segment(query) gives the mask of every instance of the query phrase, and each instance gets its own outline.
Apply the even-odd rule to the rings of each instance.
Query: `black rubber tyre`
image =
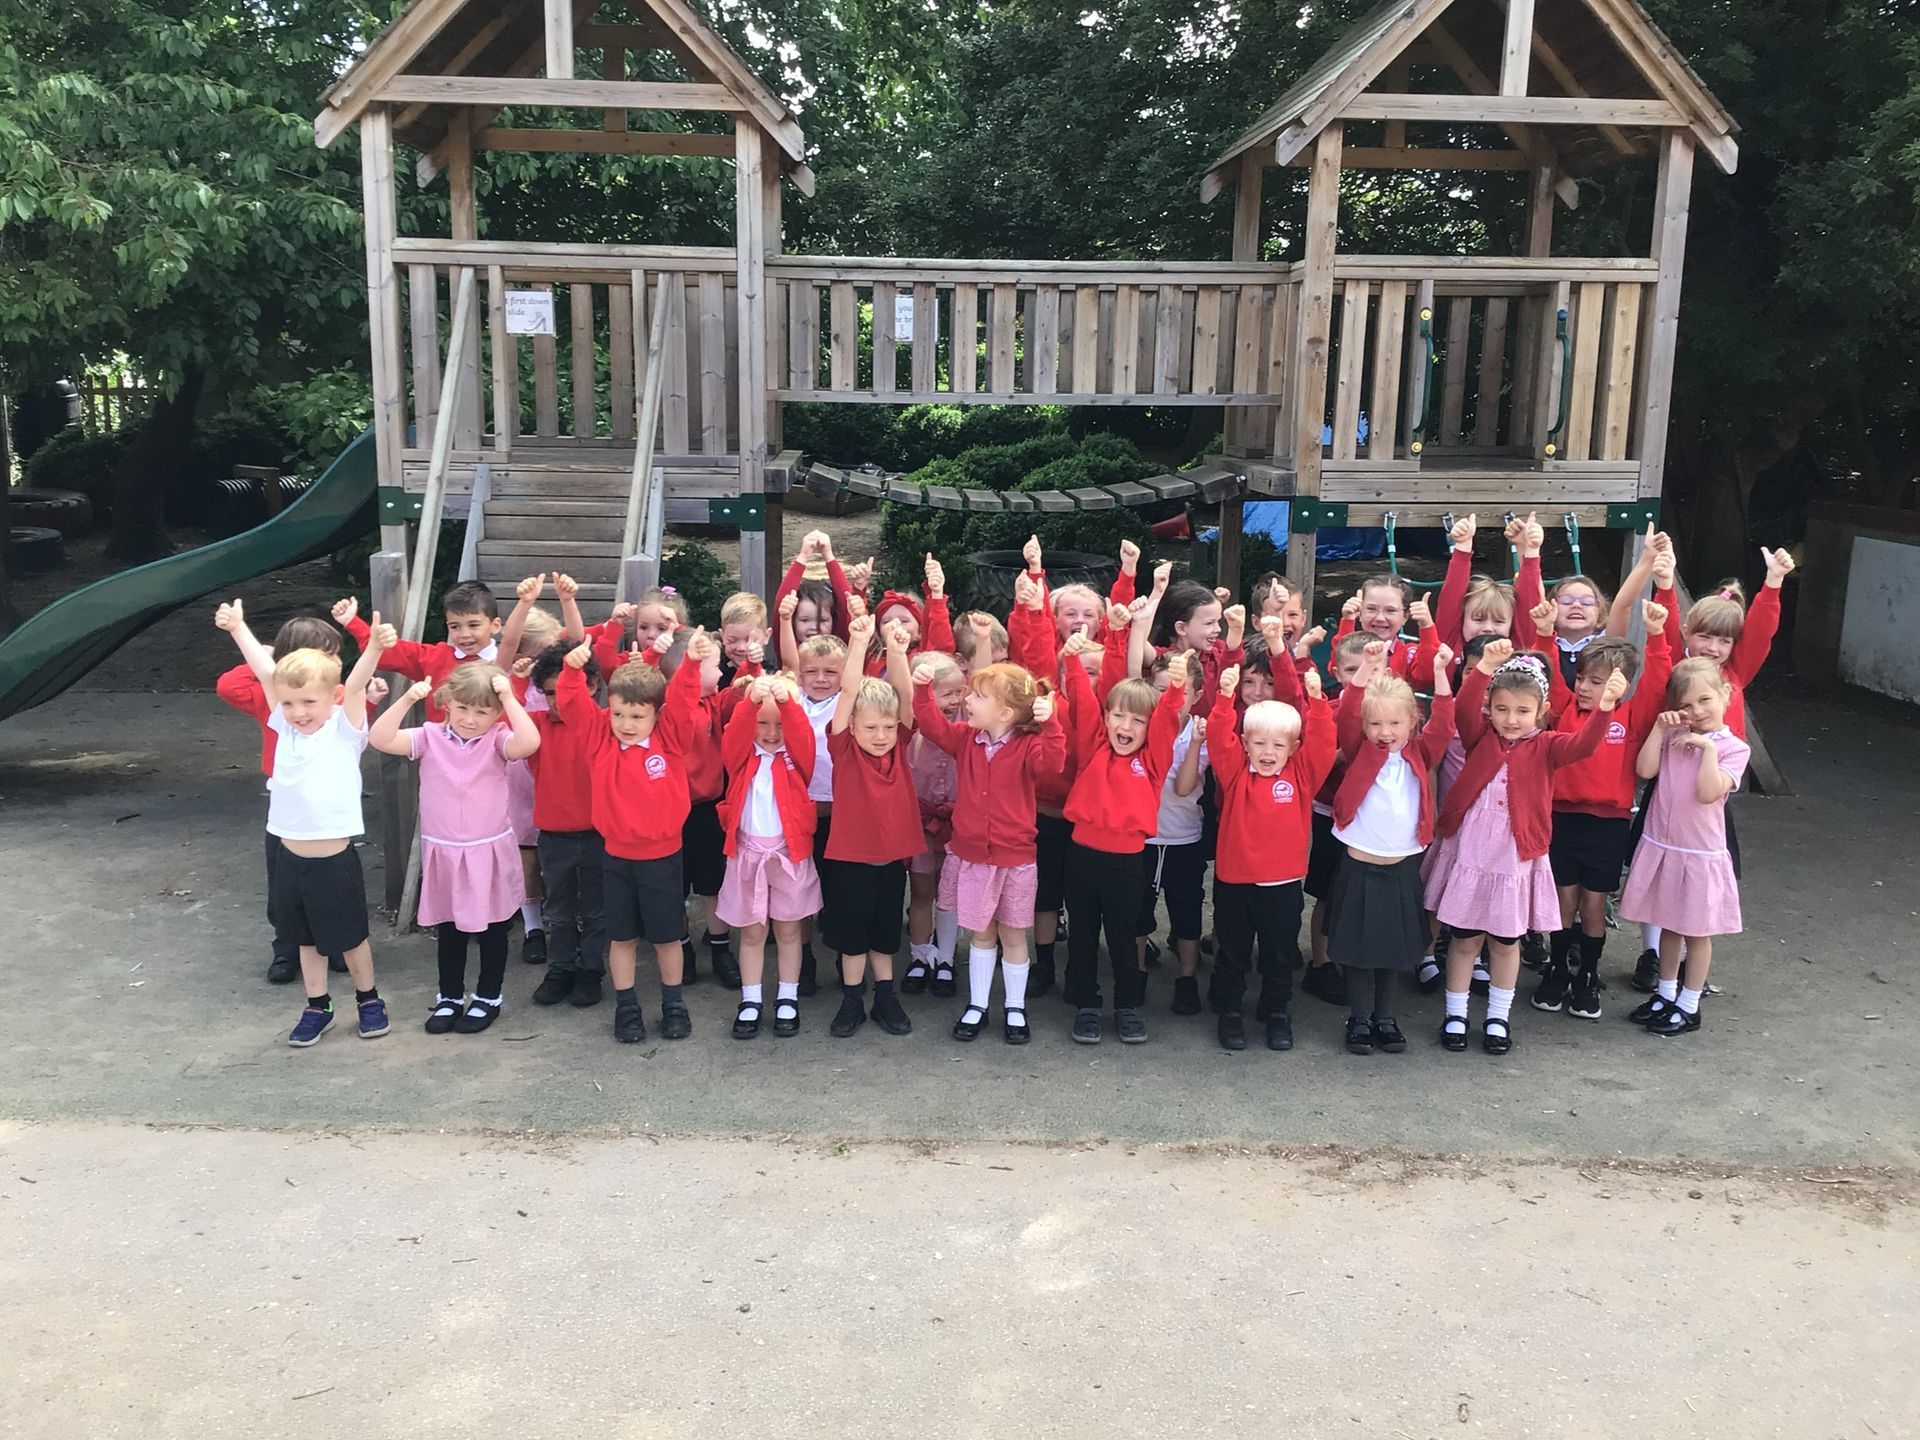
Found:
[[[24,572],[44,571],[65,562],[64,538],[58,530],[35,526],[12,526],[8,532],[8,561],[10,566]]]
[[[1005,618],[1014,604],[1014,581],[1025,569],[1025,560],[1018,550],[976,552],[965,557],[972,570],[967,596],[972,606]],[[1049,550],[1045,557],[1047,584],[1052,591],[1075,583],[1091,585],[1104,600],[1119,570],[1118,558],[1079,552]]]
[[[28,487],[19,487],[8,491],[7,517],[9,526],[42,527],[54,530],[69,538],[85,534],[94,526],[94,509],[89,497],[77,491]]]

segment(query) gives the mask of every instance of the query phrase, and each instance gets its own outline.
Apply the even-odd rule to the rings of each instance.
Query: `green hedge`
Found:
[[[113,470],[131,438],[131,429],[92,437],[77,427],[60,431],[24,462],[21,483],[31,487],[75,491],[89,496],[97,522],[103,522],[111,517],[114,484]]]

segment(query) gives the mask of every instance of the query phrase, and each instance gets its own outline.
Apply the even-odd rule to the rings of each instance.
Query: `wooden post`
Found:
[[[1304,254],[1300,272],[1299,315],[1294,367],[1294,495],[1312,500],[1319,496],[1337,234],[1344,127],[1336,120],[1317,136],[1309,181]],[[1287,567],[1290,578],[1311,598],[1314,584],[1315,534],[1310,531],[1290,535]]]
[[[382,849],[385,908],[399,918],[406,880],[408,855],[414,830],[415,788],[413,766],[404,756],[381,755],[379,763],[379,778],[382,806]],[[406,610],[408,556],[404,550],[382,549],[370,558],[372,610],[390,624]],[[392,675],[387,705],[395,704],[410,681]]]
[[[773,163],[763,166],[762,189],[762,251],[768,258],[781,254],[783,246],[782,169],[776,155]],[[766,563],[765,594],[770,598],[777,590],[785,567],[784,491],[767,496],[765,541]],[[783,358],[773,327],[769,326],[766,367],[769,380],[766,389],[764,439],[768,455],[778,454],[784,447],[783,406],[774,393],[779,387],[770,382],[779,373]],[[918,325],[918,303],[916,299],[916,330]],[[929,292],[928,305],[933,305]]]
[[[1264,165],[1262,153],[1256,148],[1240,158],[1232,237],[1231,259],[1240,262],[1254,262],[1260,258],[1262,235],[1262,192]],[[1244,500],[1237,495],[1220,501],[1219,535],[1216,559],[1216,583],[1239,595],[1244,512]],[[1271,430],[1270,412],[1261,408],[1229,405],[1224,416],[1223,446],[1227,456],[1248,458],[1265,451],[1258,438]]]
[[[548,80],[574,79],[574,31],[573,0],[544,0],[545,73]]]
[[[462,107],[453,112],[446,143],[451,237],[456,241],[478,240],[477,204],[470,108]],[[449,353],[448,364],[457,364],[464,370],[459,402],[453,416],[444,418],[454,425],[455,449],[476,450],[481,446],[483,402],[480,385],[480,324],[474,324],[458,357]]]
[[[1551,333],[1548,296],[1543,292],[1521,298],[1515,348],[1512,417],[1510,443],[1537,455],[1544,437],[1536,432],[1536,398],[1544,382],[1539,366],[1542,325]],[[1530,258],[1550,257],[1555,202],[1553,170],[1537,166],[1531,171],[1523,252]]]
[[[444,503],[446,474],[452,437],[450,425],[437,426],[429,465],[404,617],[398,628],[402,638],[418,641],[422,634],[431,587]],[[473,267],[467,266],[457,270],[448,354],[460,353],[467,331],[472,327],[475,304],[475,279]],[[439,414],[450,414],[458,399],[462,376],[461,366],[450,364],[445,367]]]
[[[1637,434],[1640,469],[1638,492],[1641,497],[1659,497],[1662,493],[1682,277],[1695,142],[1691,132],[1679,128],[1663,131],[1655,203],[1651,256],[1658,266],[1639,365]]]
[[[1525,96],[1528,92],[1529,67],[1531,55],[1535,0],[1506,0],[1505,28],[1498,93],[1503,96]]]
[[[373,106],[362,116],[360,132],[370,337],[373,414],[379,487],[397,490],[402,484],[402,454],[405,443],[405,399],[401,363],[401,335],[398,279],[393,260],[396,225],[393,136],[390,113],[385,106]],[[407,527],[401,523],[381,525],[382,550],[407,550]]]
[[[766,487],[768,378],[765,254],[764,136],[756,125],[742,116],[735,123],[736,161],[736,263],[738,319],[738,412],[740,491],[743,500],[764,496]],[[740,557],[742,586],[770,599],[767,535],[762,518],[760,529],[741,528]]]

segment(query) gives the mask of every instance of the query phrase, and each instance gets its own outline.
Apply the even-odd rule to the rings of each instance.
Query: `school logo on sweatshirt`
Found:
[[[658,754],[650,754],[645,761],[645,772],[650,780],[660,780],[666,775],[668,764],[665,756]]]
[[[1616,745],[1625,743],[1628,737],[1627,727],[1622,721],[1614,720],[1607,725],[1606,738],[1607,743]]]
[[[1272,797],[1275,803],[1282,804],[1292,804],[1295,797],[1295,788],[1291,781],[1284,778],[1276,779],[1272,787]]]
[[[1133,775],[1140,777],[1146,777],[1147,773],[1141,758],[1136,755],[1131,762],[1131,771]]]

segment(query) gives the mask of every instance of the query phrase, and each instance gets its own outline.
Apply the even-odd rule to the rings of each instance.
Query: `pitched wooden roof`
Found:
[[[315,120],[316,142],[324,149],[358,119],[384,84],[400,75],[529,77],[541,69],[544,61],[544,18],[541,0],[412,0],[322,97],[326,107]],[[743,114],[772,138],[791,166],[804,163],[806,140],[796,117],[740,58],[683,0],[632,0],[648,42],[673,54],[694,80],[722,86],[739,100]],[[396,117],[396,133],[405,142],[429,154],[443,141],[454,110],[448,105],[421,104],[404,107]],[[574,0],[574,14],[582,45],[591,46],[590,19],[601,0]]]
[[[1208,166],[1202,197],[1210,200],[1230,178],[1241,155],[1268,146],[1279,164],[1299,153],[1397,59],[1419,47],[1420,58],[1447,66],[1472,94],[1492,90],[1486,77],[1498,75],[1505,21],[1505,0],[1385,0],[1363,16]],[[1535,0],[1531,94],[1541,96],[1663,99],[1675,107],[1720,169],[1730,173],[1737,161],[1737,124],[1636,0]],[[1622,127],[1555,127],[1555,149],[1563,170],[1576,174],[1647,152],[1648,147]]]

